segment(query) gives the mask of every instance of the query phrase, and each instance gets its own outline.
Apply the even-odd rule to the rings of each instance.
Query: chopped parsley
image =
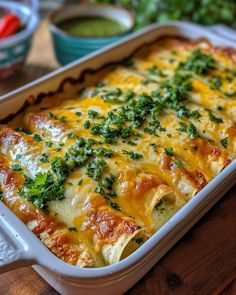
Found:
[[[50,161],[48,159],[49,153],[42,153],[41,158],[40,156],[40,161],[45,163],[46,162]]]
[[[45,141],[46,146],[50,148],[51,146],[52,148],[53,143],[51,141],[47,141],[46,143]]]
[[[99,156],[103,156],[107,158],[111,158],[113,154],[113,150],[104,148],[102,147],[98,147],[100,148],[97,148],[93,151],[94,155]]]
[[[183,117],[189,118],[190,117],[190,113],[188,109],[184,106],[180,108],[177,112],[177,117],[181,119],[183,119]]]
[[[98,112],[91,109],[88,111],[88,117],[92,119],[96,118],[100,115],[99,114]]]
[[[128,142],[127,140],[127,144],[131,146],[135,146],[138,145],[134,142],[129,140]]]
[[[24,169],[18,164],[13,164],[11,167],[13,171],[18,172],[20,172]]]
[[[2,201],[5,197],[4,193],[2,192],[0,192],[0,200]]]
[[[83,125],[85,129],[89,129],[91,124],[89,120],[88,120],[86,121],[85,121]]]
[[[109,201],[109,205],[114,209],[118,211],[121,211],[121,209],[119,205],[117,203]]]
[[[208,81],[211,89],[215,90],[219,90],[222,85],[222,81],[220,77],[218,76],[214,76],[210,77]]]
[[[80,186],[81,184],[82,186],[83,181],[82,177],[78,182],[77,184]]]
[[[191,117],[195,119],[199,119],[201,116],[201,115],[198,110],[194,110],[191,114]]]
[[[158,202],[157,203],[154,208],[157,210],[159,210],[164,204],[163,200],[162,199]],[[163,207],[163,209],[164,209],[164,208]]]
[[[222,146],[226,149],[228,145],[228,138],[226,137],[220,141]]]
[[[48,112],[48,116],[53,119],[57,120],[58,119],[57,115],[51,112]]]
[[[104,171],[107,166],[107,163],[103,160],[99,158],[95,158],[94,160],[89,163],[87,169],[87,173],[86,173],[88,176],[96,181],[99,181]]]
[[[160,127],[160,122],[156,120],[154,120],[150,122],[148,127],[146,127],[144,128],[144,132],[146,132],[150,134],[156,134],[156,130]]]
[[[174,154],[173,148],[172,147],[168,147],[164,149],[166,150],[165,151],[166,155],[171,156],[175,155]]]
[[[78,117],[80,117],[82,114],[82,112],[78,112],[80,111],[76,112],[75,111],[75,115]]]
[[[67,137],[68,139],[71,138],[75,137],[75,134],[72,132],[68,134]]]
[[[112,189],[105,189],[104,187],[100,186],[98,186],[95,190],[95,192],[100,194],[102,195],[107,199],[116,197],[116,192]]]
[[[109,176],[104,177],[100,183],[102,187],[106,188],[107,189],[112,189],[112,185],[115,183],[116,177],[112,174]]]
[[[128,59],[124,61],[123,64],[124,66],[129,68],[134,67],[135,64],[133,60],[132,59]]]
[[[68,121],[67,122],[67,117],[65,116],[63,116],[58,119],[63,123],[67,123]]]
[[[190,137],[190,139],[194,139],[198,137],[197,129],[196,128],[194,124],[192,123],[191,122],[187,130],[187,131]]]
[[[19,128],[15,128],[15,131],[20,132],[22,132],[28,135],[31,135],[33,133],[28,130],[22,127],[17,127]]]
[[[187,132],[188,128],[187,124],[183,122],[179,122],[180,126],[181,127],[176,130],[183,132]]]
[[[139,237],[141,238],[134,238],[134,241],[138,244],[142,244],[144,241],[143,237]]]
[[[223,123],[224,122],[222,118],[218,117],[216,117],[210,109],[206,109],[208,113],[210,121],[214,122],[220,124],[218,123]]]
[[[178,160],[177,159],[174,163],[174,164],[176,167],[182,169],[180,168],[184,168],[184,163],[182,161]]]
[[[124,150],[122,151],[124,155],[125,154],[128,155],[131,159],[136,160],[138,160],[142,158],[143,156],[142,155],[132,151],[128,151]]]
[[[36,174],[34,180],[27,177],[25,180],[25,184],[22,186],[18,192],[20,196],[24,197],[28,200],[32,202],[37,208],[47,211],[47,202],[55,200],[61,200],[65,198],[64,194],[65,190],[63,186],[66,176],[68,176],[68,169],[65,162],[62,158],[56,158],[51,161],[51,170],[47,172],[43,173],[41,172]]]
[[[147,69],[149,75],[152,75],[162,77],[166,77],[165,73],[164,75],[163,72],[163,71],[159,69],[158,69],[156,65],[152,65],[149,69],[148,67],[148,71]]]
[[[101,81],[100,83],[99,81],[96,85],[97,88],[101,88],[105,86],[105,83]]]
[[[186,61],[180,62],[179,67],[179,69],[189,71],[199,75],[208,74],[210,70],[215,69],[216,67],[216,63],[213,57],[210,55],[204,53],[198,49],[191,52]]]
[[[39,134],[35,133],[34,135],[34,139],[39,142],[44,140],[42,138]]]
[[[76,116],[79,117],[83,114],[80,112],[75,112]]]
[[[234,98],[235,97],[236,99],[236,91],[234,92],[225,92],[224,94],[225,96]]]
[[[68,227],[69,231],[73,232],[77,232],[77,231],[76,227],[69,227],[69,229]]]

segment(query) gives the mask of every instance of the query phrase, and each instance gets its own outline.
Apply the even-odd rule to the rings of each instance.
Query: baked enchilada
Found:
[[[29,107],[0,128],[0,173],[1,199],[39,238],[54,254],[68,263],[81,267],[101,267],[115,263],[131,254],[165,223],[173,214],[187,202],[235,158],[236,152],[236,56],[228,51],[214,48],[205,41],[194,43],[182,39],[166,38],[158,41],[154,44],[142,48],[130,58],[119,64],[108,66],[95,74],[96,82],[89,84],[79,92],[76,98],[61,99],[60,95],[53,98],[46,98],[36,106]]]

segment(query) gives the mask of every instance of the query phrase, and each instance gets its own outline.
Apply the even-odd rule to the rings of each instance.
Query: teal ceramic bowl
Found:
[[[37,28],[39,23],[39,19],[37,11],[38,4],[38,0],[32,0],[31,6],[27,4],[9,1],[4,1],[0,2],[0,8],[13,13],[17,14],[20,18],[22,22],[26,24],[24,29],[20,32],[15,34],[0,41],[0,81],[11,76],[18,72],[23,66],[29,51],[32,42],[32,38],[34,33]]]
[[[60,64],[65,65],[99,49],[128,35],[132,30],[134,26],[134,20],[131,14],[126,9],[111,5],[94,5],[72,4],[70,5],[66,5],[52,12],[49,16],[49,28],[52,37],[55,54],[57,59]],[[82,37],[69,34],[65,31],[59,28],[59,24],[68,19],[79,18],[88,17],[98,17],[107,18],[119,22],[124,28],[120,34],[101,37]]]

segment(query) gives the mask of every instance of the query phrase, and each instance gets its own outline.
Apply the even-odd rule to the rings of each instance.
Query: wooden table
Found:
[[[236,295],[236,219],[235,215],[236,209],[236,187],[234,187],[171,249],[151,271],[132,288],[127,293],[127,295],[145,294],[149,295],[167,295],[171,294],[180,295]],[[53,55],[45,22],[43,22],[38,31],[34,42],[33,47],[25,67],[16,77],[10,79],[5,82],[0,84],[0,94],[9,91],[46,73],[58,67]],[[39,277],[37,273],[29,267],[27,267],[4,274],[0,276],[0,295],[54,295],[58,293]]]

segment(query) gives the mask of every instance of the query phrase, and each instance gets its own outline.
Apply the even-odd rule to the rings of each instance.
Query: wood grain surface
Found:
[[[236,218],[235,214],[236,210],[236,187],[234,187],[159,261],[154,268],[131,289],[125,295],[145,294],[150,295],[218,295],[236,295]],[[58,67],[58,63],[54,59],[46,24],[45,20],[41,25],[36,35],[30,55],[24,68],[20,73],[4,82],[0,83],[0,94],[5,93],[49,72]],[[28,267],[6,273],[0,276],[0,295],[54,295],[58,293],[44,281],[37,274],[32,268]]]

